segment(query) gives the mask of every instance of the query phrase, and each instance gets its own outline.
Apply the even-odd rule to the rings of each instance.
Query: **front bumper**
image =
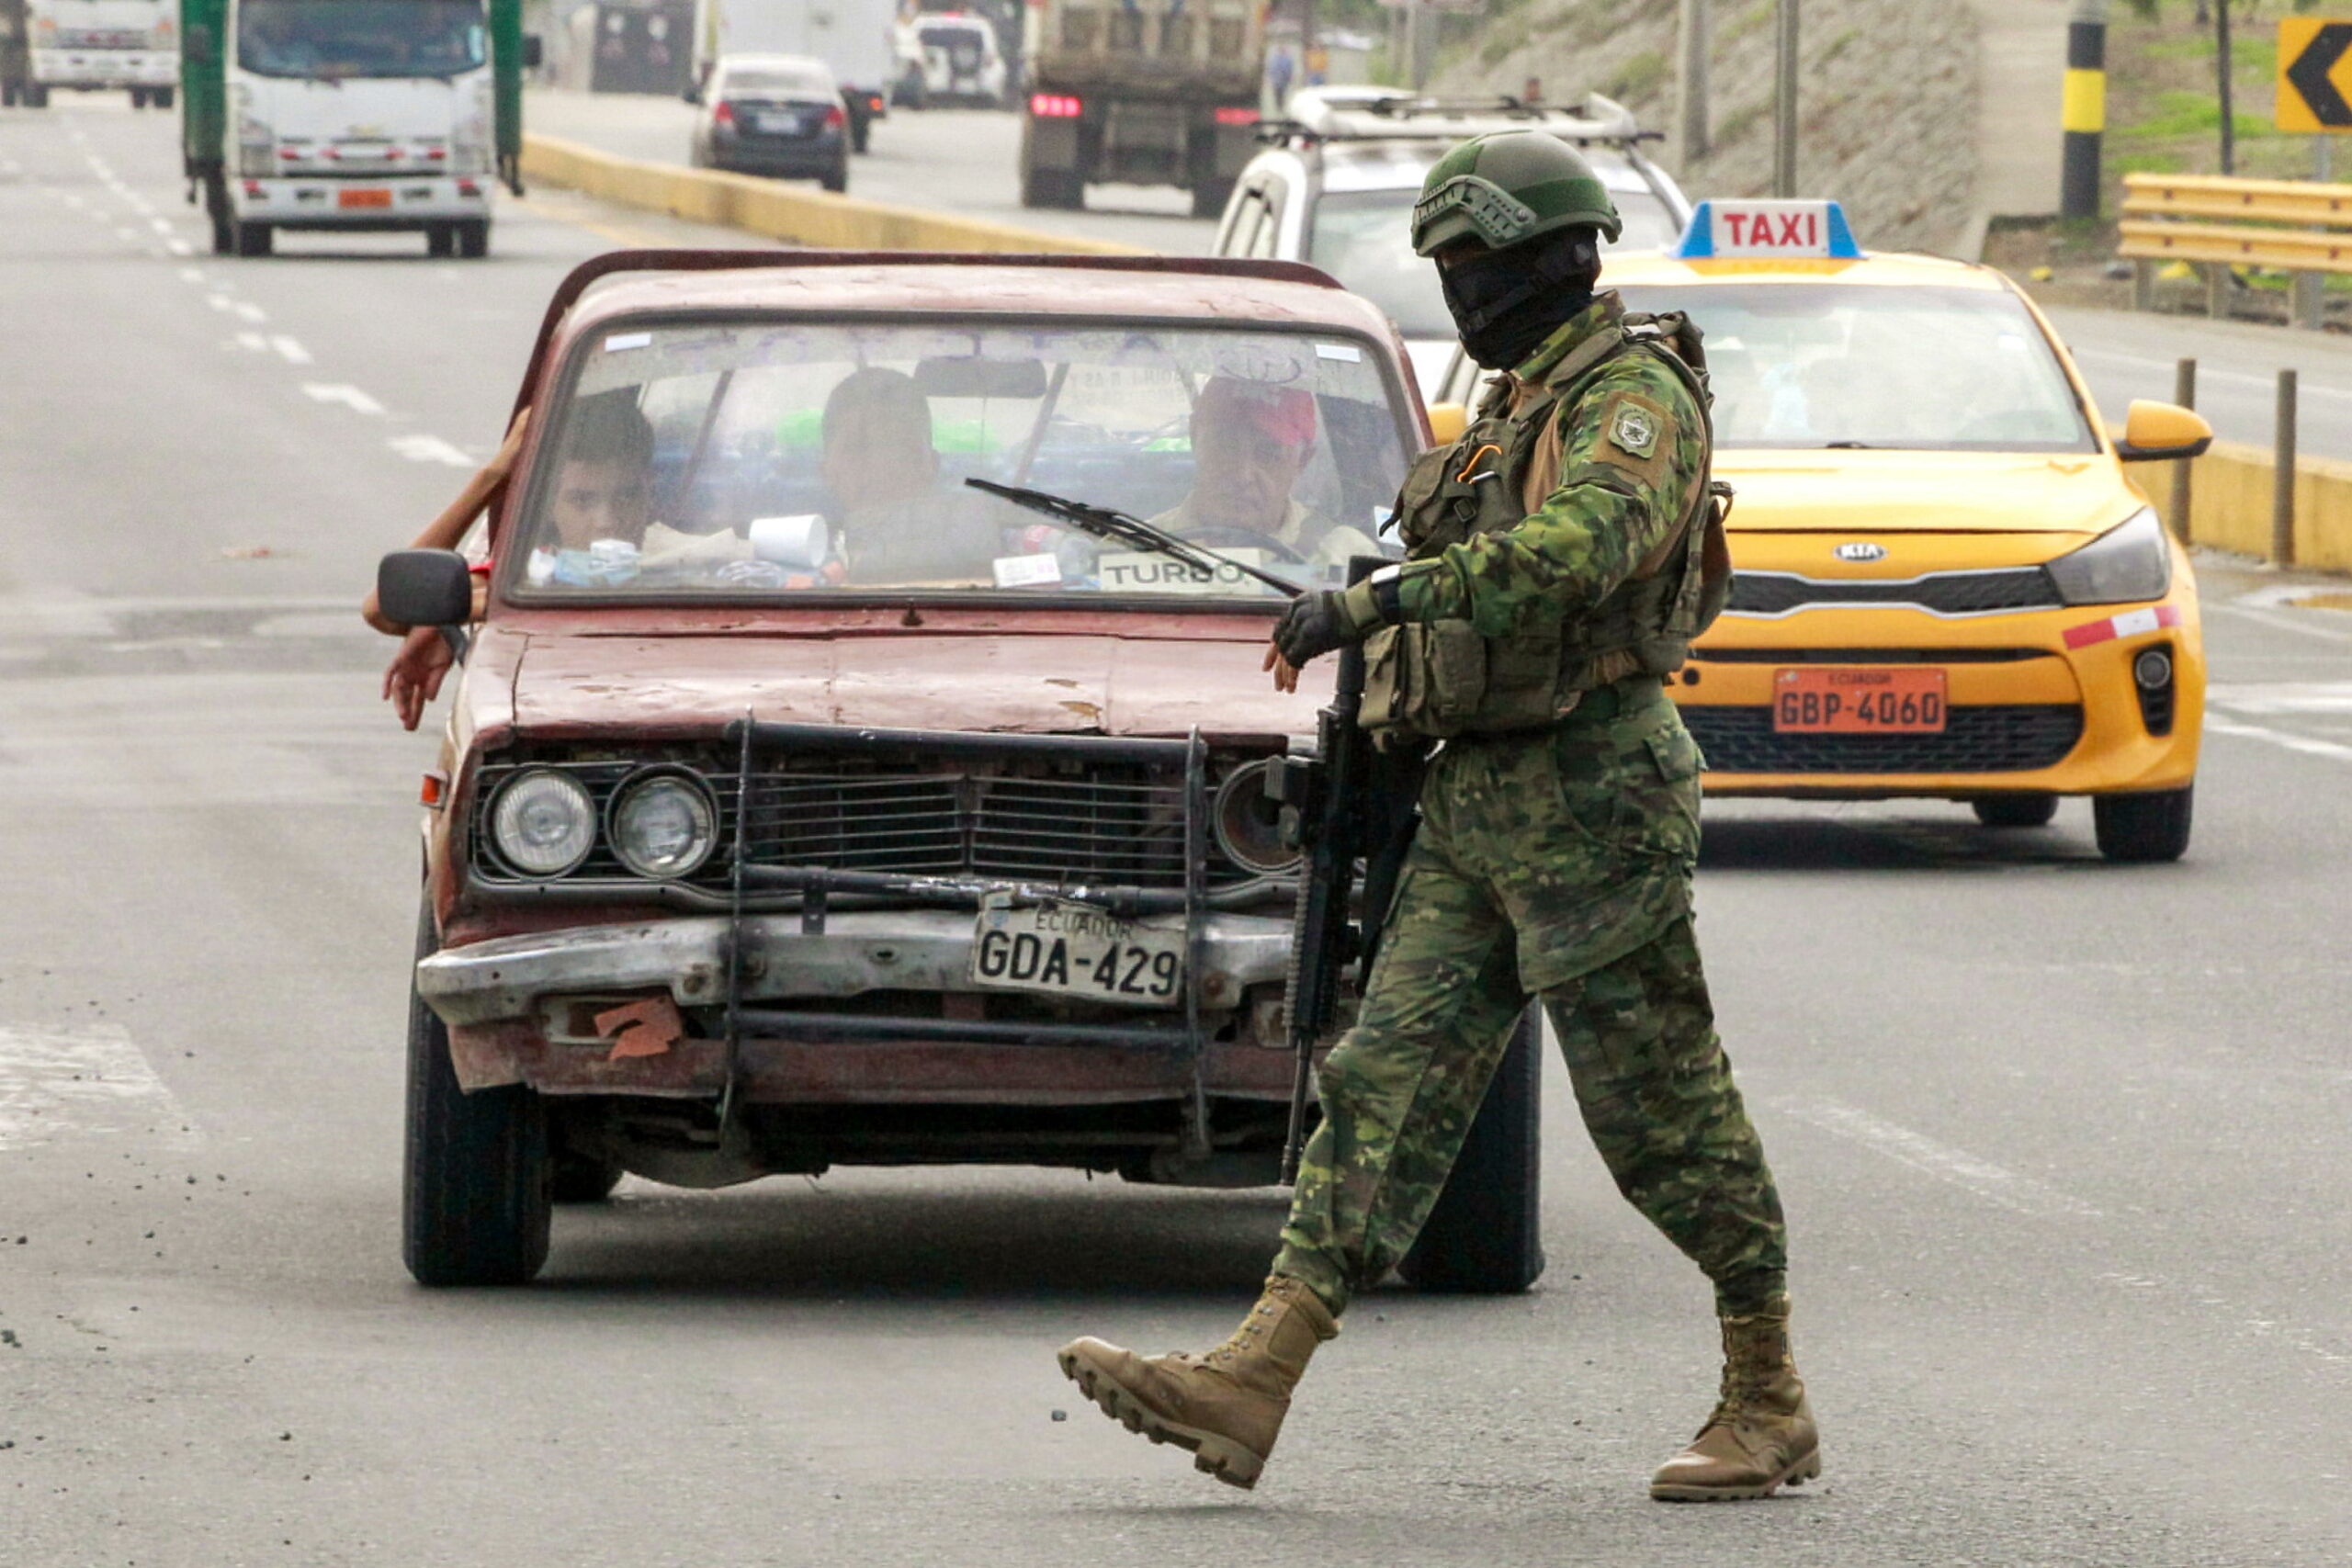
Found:
[[[2196,599],[2184,564],[2163,601],[1950,617],[1906,607],[1823,606],[1774,618],[1727,614],[1709,631],[1672,690],[1687,723],[1709,752],[1705,788],[1711,795],[1830,798],[1967,797],[2007,792],[2091,795],[2181,788],[2195,776],[2206,671]],[[1773,735],[1770,720],[1775,676],[1781,669],[1826,664],[1944,668],[1951,716],[1945,744],[1918,746],[1899,736],[1840,737],[1830,746]],[[2132,671],[2137,656],[2153,646],[2169,652],[2175,672],[2167,704],[2143,704]]]
[[[164,87],[177,85],[179,61],[175,53],[164,52],[72,49],[35,49],[29,51],[32,80],[51,87],[79,88]]]
[[[291,229],[413,229],[432,222],[486,220],[490,215],[492,182],[489,176],[389,176],[381,177],[307,178],[303,177],[232,178],[228,183],[232,209],[238,219]]]

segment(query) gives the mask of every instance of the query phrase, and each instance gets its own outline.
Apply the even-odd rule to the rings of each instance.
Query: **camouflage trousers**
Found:
[[[1565,1055],[1585,1124],[1623,1193],[1713,1280],[1722,1312],[1754,1313],[1784,1292],[1785,1226],[1776,1190],[1714,1029],[1689,906],[1698,844],[1699,751],[1656,682],[1632,681],[1609,689],[1547,734],[1454,739],[1434,759],[1422,793],[1423,825],[1407,861],[1357,1023],[1328,1055],[1317,1077],[1323,1121],[1307,1146],[1274,1272],[1304,1279],[1337,1312],[1402,1258],[1432,1209],[1530,995],[1542,997]]]

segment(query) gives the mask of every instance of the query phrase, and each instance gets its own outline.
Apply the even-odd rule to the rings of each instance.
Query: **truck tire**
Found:
[[[487,220],[459,220],[455,226],[457,253],[463,259],[480,259],[485,257],[489,252],[490,225]]]
[[[1487,1294],[1517,1293],[1529,1288],[1544,1269],[1540,1203],[1542,1059],[1540,1013],[1532,1008],[1520,1021],[1430,1216],[1398,1269],[1408,1282],[1426,1292]]]
[[[544,1106],[528,1086],[512,1085],[468,1093],[459,1089],[451,1059],[446,1025],[416,994],[412,979],[403,1190],[403,1260],[417,1282],[429,1286],[519,1285],[529,1281],[543,1267],[548,1248],[553,1172]],[[438,947],[429,909],[420,911],[417,950],[421,958]]]
[[[1236,182],[1232,180],[1213,180],[1194,185],[1191,189],[1192,216],[1196,219],[1216,219],[1221,217],[1229,200]]]
[[[149,100],[152,107],[163,110],[171,110],[175,106],[175,88],[168,86],[150,89]]]
[[[2095,833],[2098,849],[2108,860],[2124,863],[2154,863],[2178,861],[2189,842],[2192,823],[2193,786],[2168,791],[2095,796],[2093,800]]]
[[[1083,209],[1083,182],[1073,170],[1023,168],[1022,197],[1025,209],[1079,210]]]
[[[2054,818],[2058,798],[2052,794],[2022,794],[1984,796],[1971,802],[1974,814],[1981,824],[1993,829],[2027,829],[2046,826]]]
[[[12,80],[0,80],[0,107],[15,107],[18,94],[17,85]]]
[[[130,87],[128,91],[130,107],[135,111],[145,109],[148,106],[148,95],[145,89],[138,87]]]
[[[49,89],[44,84],[31,83],[24,85],[20,90],[20,96],[25,107],[37,109],[48,107]]]
[[[273,248],[273,233],[270,226],[265,223],[232,220],[232,228],[234,254],[242,257],[260,257],[271,255]]]

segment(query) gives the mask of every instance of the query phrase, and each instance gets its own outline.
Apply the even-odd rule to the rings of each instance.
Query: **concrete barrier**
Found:
[[[636,161],[556,138],[526,134],[521,166],[527,181],[571,189],[618,204],[712,225],[735,228],[796,245],[824,248],[1029,254],[1050,253],[1112,254],[1149,254],[1137,247],[1025,230],[1012,226],[890,206],[769,179]]]
[[[2270,557],[2275,463],[2268,448],[2218,441],[2192,465],[2188,537],[2194,543],[2263,558]],[[2316,570],[2352,572],[2352,462],[2307,457],[2297,460],[2294,517],[2295,567]],[[2158,509],[2168,511],[2170,489],[2165,464],[2134,465],[2143,487],[2158,498]],[[2177,529],[2177,519],[2165,519]]]

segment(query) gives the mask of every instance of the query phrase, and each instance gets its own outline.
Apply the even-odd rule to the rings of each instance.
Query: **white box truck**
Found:
[[[171,107],[178,72],[178,32],[170,0],[0,0],[0,105],[43,107],[52,91],[128,90],[133,107]]]

